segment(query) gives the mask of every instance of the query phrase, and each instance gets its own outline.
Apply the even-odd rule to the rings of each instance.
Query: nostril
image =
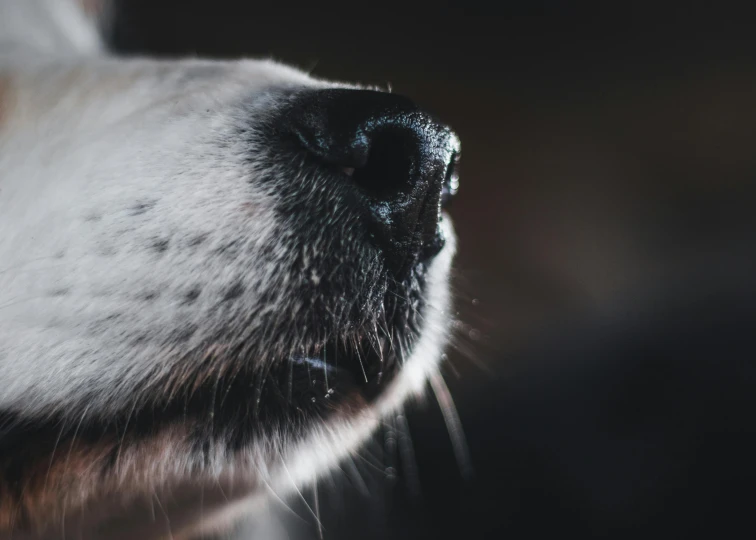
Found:
[[[386,201],[407,194],[411,191],[414,165],[413,157],[417,152],[416,148],[418,144],[414,134],[405,129],[394,126],[388,126],[372,134],[366,163],[361,167],[356,168],[352,176],[353,181],[371,200]]]

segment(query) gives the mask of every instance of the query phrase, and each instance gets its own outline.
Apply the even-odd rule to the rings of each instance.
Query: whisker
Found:
[[[157,501],[159,508],[165,519],[165,521],[168,531],[169,539],[173,540],[173,536],[171,524],[170,519],[161,502],[157,494],[158,493],[154,493],[155,500]]]
[[[355,346],[355,353],[359,361],[365,382],[368,383],[368,379],[366,373],[366,372],[362,358],[360,354],[359,348]]]
[[[453,334],[451,339],[449,341],[449,345],[455,350],[460,353],[460,355],[471,362],[475,366],[488,375],[494,375],[492,368],[479,358],[474,348],[464,341],[462,339],[458,334]]]
[[[397,437],[399,453],[402,466],[403,473],[409,494],[415,499],[419,499],[421,495],[421,486],[416,456],[408,422],[405,413],[401,412],[396,415],[395,421],[397,428]]]
[[[397,473],[396,466],[397,444],[393,418],[389,423],[384,421],[383,432],[384,436],[383,447],[383,463],[386,479],[391,482],[395,481]]]
[[[153,492],[150,497],[151,513],[153,523],[156,519],[155,508],[154,503],[154,499],[156,495],[156,492],[153,488]]]
[[[367,458],[359,453],[355,453],[354,455],[371,468],[383,476],[386,474],[385,469],[377,465]],[[367,449],[363,450],[368,453],[370,457],[376,460],[378,459],[370,453]]]
[[[441,356],[442,364],[442,368],[446,370],[451,372],[456,379],[460,379],[461,375],[456,367],[449,359],[448,355],[444,352]]]
[[[46,475],[45,482],[45,491],[47,491],[49,478],[55,455],[58,445],[61,439],[63,433],[67,427],[65,421],[61,421],[61,428],[56,439],[50,458]]]
[[[316,481],[313,485],[313,489],[314,503],[316,516],[318,536],[319,540],[323,540],[323,528],[321,519],[319,498],[318,489],[318,484]]]
[[[329,389],[328,376],[327,352],[327,348],[324,344],[323,349],[323,363],[322,367],[325,387],[325,392],[327,393]]]
[[[411,304],[410,301],[407,297],[400,295],[397,293],[391,290],[387,290],[386,293],[391,295],[402,301],[407,303],[408,305]]]
[[[292,400],[293,386],[293,378],[294,364],[290,359],[288,362],[288,371],[287,394],[287,403],[291,404]]]
[[[301,516],[283,500],[270,484],[266,480],[259,467],[255,466],[260,480],[268,491],[279,504],[289,513],[305,524],[309,523]]]
[[[356,486],[361,495],[367,497],[371,494],[366,483],[355,463],[353,458],[350,456],[344,462],[348,469],[347,473],[351,479],[356,480]],[[352,483],[355,485],[355,482]]]
[[[255,390],[255,396],[253,415],[258,418],[261,403],[262,401],[262,395],[263,389],[272,369],[272,364],[267,364],[265,367],[261,377],[259,377],[259,381],[256,385]],[[309,364],[308,366],[308,372],[309,370]]]
[[[64,464],[64,471],[67,471],[68,466],[78,432],[88,412],[90,405],[88,405],[83,412],[81,417],[75,429]]]
[[[115,460],[115,466],[117,470],[120,459],[122,449],[123,445],[126,435],[130,419],[134,412],[136,405],[136,399],[133,404],[127,417],[123,432],[119,440],[117,454]]]
[[[312,75],[313,72],[316,68],[319,63],[320,59],[316,59],[311,63],[305,71],[308,75]]]
[[[320,534],[322,540],[322,524],[320,520],[319,516],[308,503],[291,475],[289,470],[284,461],[283,456],[279,453],[279,457],[281,464],[293,487],[301,500],[304,504],[310,513],[315,519],[317,523]]]
[[[203,483],[200,487],[200,502],[199,521],[199,525],[200,529],[204,527],[204,485]]]
[[[216,479],[215,481],[218,488],[222,496],[226,502],[230,502],[230,501],[223,488],[221,483],[219,479]]]
[[[233,370],[230,378],[226,383],[226,389],[221,399],[219,407],[221,409],[223,409],[224,404],[232,388],[234,381],[238,375],[239,369]]]
[[[430,377],[430,381],[431,387],[441,410],[450,438],[452,446],[462,477],[466,479],[470,479],[473,473],[469,449],[466,440],[459,415],[450,392],[442,376],[439,372],[434,372]]]
[[[64,496],[63,498],[61,514],[61,536],[63,540],[65,540],[66,534],[66,508],[68,499]]]

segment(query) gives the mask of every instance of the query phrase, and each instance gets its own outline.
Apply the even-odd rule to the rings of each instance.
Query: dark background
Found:
[[[394,419],[356,460],[357,473],[348,466],[320,485],[318,497],[326,539],[505,537],[534,538],[578,534],[584,537],[684,537],[703,532],[731,537],[751,533],[756,473],[756,331],[753,190],[756,171],[756,42],[750,17],[711,6],[674,11],[630,9],[614,13],[555,2],[501,3],[497,14],[469,15],[474,3],[402,4],[220,1],[190,2],[122,1],[113,35],[116,46],[126,54],[274,57],[326,78],[371,84],[409,95],[456,129],[463,143],[461,190],[451,209],[460,240],[456,284],[459,322],[445,375],[459,409],[470,449],[473,475],[458,467],[441,414],[433,400],[407,411],[417,464],[403,458]],[[292,535],[317,538],[315,521],[301,501],[293,501]]]

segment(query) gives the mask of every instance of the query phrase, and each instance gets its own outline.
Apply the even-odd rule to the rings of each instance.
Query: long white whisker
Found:
[[[325,392],[327,393],[329,389],[328,376],[327,352],[327,348],[324,344],[323,349],[323,374],[324,378]]]
[[[78,432],[88,412],[90,405],[88,405],[83,412],[81,417],[77,425],[73,434],[64,465],[64,472],[68,467],[69,461],[75,444],[75,440],[78,434]]]
[[[270,484],[266,480],[259,467],[255,467],[258,472],[258,477],[265,487],[277,502],[281,504],[285,510],[294,516],[303,523],[307,523],[307,521],[301,516],[283,500]]]
[[[316,520],[319,532],[322,539],[322,530],[323,530],[318,513],[316,513],[310,505],[305,498],[291,475],[291,474],[283,459],[283,456],[279,453],[279,457],[281,461],[282,466],[292,485],[299,497],[315,520]]]
[[[462,477],[468,479],[472,476],[473,472],[469,449],[466,440],[459,415],[450,392],[440,372],[434,372],[430,377],[430,381],[431,387],[438,402],[449,434],[453,449]]]
[[[61,428],[56,439],[51,455],[48,466],[48,469],[45,480],[45,490],[47,490],[49,478],[55,455],[58,446],[62,435],[67,426],[65,420],[61,422]]]
[[[383,459],[383,463],[386,479],[392,481],[396,479],[396,465],[397,445],[393,419],[389,422],[384,422],[383,433],[383,447],[382,451]]]
[[[117,454],[115,460],[115,466],[117,470],[119,463],[123,445],[126,435],[131,416],[133,415],[136,405],[136,399],[134,402],[127,417],[123,432],[119,440]]]
[[[378,472],[383,476],[385,476],[385,470],[371,461],[367,458],[359,453],[355,453],[354,455],[371,468]],[[366,449],[365,451],[369,454],[372,459],[378,459],[371,454]]]
[[[478,358],[474,348],[467,343],[461,340],[461,338],[454,335],[449,344],[453,348],[480,370],[489,375],[494,375],[494,372],[491,367],[484,362],[479,358]]]
[[[155,500],[156,500],[161,511],[165,519],[166,525],[168,529],[168,534],[170,539],[173,540],[173,536],[171,524],[170,519],[161,502],[157,494],[158,493],[154,493]]]
[[[365,481],[355,463],[353,458],[351,456],[343,462],[348,468],[347,474],[354,480],[356,480],[356,486],[358,490],[362,495],[366,497],[370,495],[370,492]]]
[[[418,467],[414,447],[411,436],[408,422],[404,412],[400,412],[396,417],[398,449],[407,488],[411,496],[417,499],[421,496],[421,487]]]
[[[359,347],[355,346],[355,353],[359,361],[362,371],[365,382],[368,383],[368,380],[365,369],[364,364],[359,351]]]
[[[319,498],[318,489],[318,485],[316,481],[313,485],[313,491],[315,511],[317,523],[318,536],[319,540],[323,540],[323,528],[321,519]]]

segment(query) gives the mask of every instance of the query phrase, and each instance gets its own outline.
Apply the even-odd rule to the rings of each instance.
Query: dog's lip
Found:
[[[300,407],[309,407],[313,404],[336,404],[342,399],[357,395],[369,403],[379,396],[399,371],[400,357],[387,340],[372,345],[367,339],[362,339],[362,346],[358,345],[351,351],[343,351],[343,343],[336,341],[327,343],[318,348],[317,352],[294,355],[289,358],[283,369],[279,369],[279,384],[290,402]],[[339,349],[342,344],[342,351],[336,354]]]

